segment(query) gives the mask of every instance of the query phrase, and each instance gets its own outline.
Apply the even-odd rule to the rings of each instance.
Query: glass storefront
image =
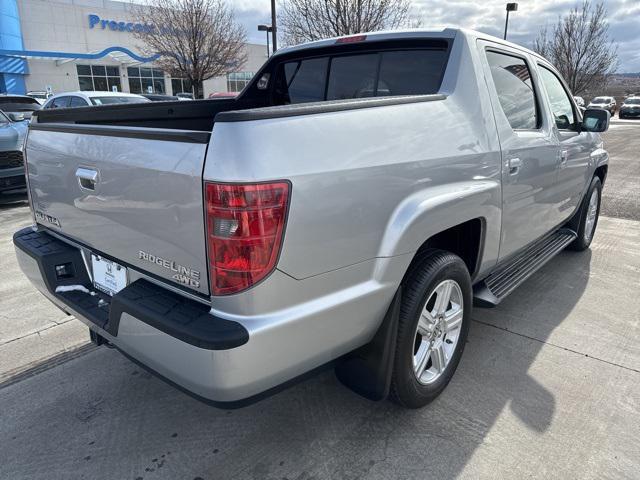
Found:
[[[119,67],[115,66],[95,65],[76,65],[78,76],[80,91],[113,91],[114,87],[118,91],[122,91]]]
[[[254,72],[238,72],[234,73],[227,74],[227,92],[239,92],[243,90],[250,81],[254,75]]]
[[[128,67],[127,71],[130,93],[142,94],[152,93],[165,94],[164,70],[147,67]]]

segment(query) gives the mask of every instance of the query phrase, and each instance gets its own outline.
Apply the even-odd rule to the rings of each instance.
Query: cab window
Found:
[[[561,81],[552,71],[541,65],[540,66],[540,77],[549,98],[550,105],[557,128],[563,130],[571,129],[575,124],[576,120],[572,103]]]
[[[446,45],[440,48],[382,51],[335,55],[286,62],[278,66],[274,91],[274,101],[275,105],[374,97],[434,94],[438,92],[447,60]]]

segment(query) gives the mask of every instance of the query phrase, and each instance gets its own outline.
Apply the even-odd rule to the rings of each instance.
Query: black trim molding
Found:
[[[316,102],[251,109],[221,112],[216,115],[215,122],[234,122],[269,119],[326,113],[378,107],[416,103],[439,101],[445,100],[448,96],[441,94],[431,94],[429,95],[401,96],[366,98]]]
[[[66,123],[35,123],[30,125],[30,130],[38,131],[47,131],[88,135],[108,136],[115,137],[126,137],[142,139],[191,143],[208,144],[210,137],[210,132],[187,130],[159,129],[140,127],[112,126],[108,125],[89,125]]]

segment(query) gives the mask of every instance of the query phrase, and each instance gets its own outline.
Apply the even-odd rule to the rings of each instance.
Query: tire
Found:
[[[460,257],[442,250],[431,249],[425,252],[419,263],[408,274],[403,286],[390,398],[405,408],[420,408],[434,400],[444,389],[452,378],[462,355],[468,334],[472,307],[472,290],[469,271]],[[441,304],[447,298],[446,305]],[[453,328],[459,322],[458,328]]]
[[[602,183],[598,177],[594,176],[583,200],[583,203],[579,214],[580,216],[577,231],[577,238],[567,248],[576,251],[583,251],[589,248],[596,230],[601,206]]]

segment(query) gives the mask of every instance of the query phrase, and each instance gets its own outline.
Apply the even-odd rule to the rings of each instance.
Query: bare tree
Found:
[[[133,33],[143,44],[147,54],[160,54],[157,64],[173,76],[190,80],[195,97],[201,95],[203,80],[239,71],[246,62],[246,33],[243,27],[236,22],[233,10],[226,5],[225,0],[147,0],[145,5],[133,4],[132,7],[145,28]]]
[[[281,0],[279,19],[285,43],[292,44],[332,37],[386,29],[393,29],[405,26],[414,26],[415,20],[410,18],[410,0]]]
[[[589,0],[585,0],[582,5],[574,7],[567,16],[561,18],[550,33],[546,27],[540,32],[533,45],[534,50],[551,61],[565,78],[574,94],[579,95],[596,86],[605,84],[608,76],[616,71],[618,64],[617,47],[610,38],[608,25],[606,19],[607,13],[603,3],[593,5]]]

